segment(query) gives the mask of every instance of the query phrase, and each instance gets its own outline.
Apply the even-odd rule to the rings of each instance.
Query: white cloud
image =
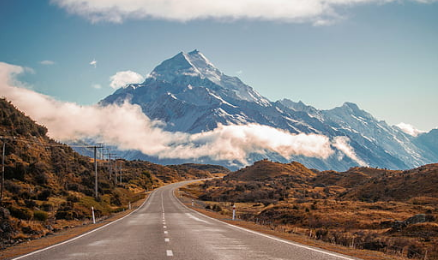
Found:
[[[239,161],[246,164],[246,159],[250,153],[259,152],[257,153],[275,152],[288,159],[295,155],[301,155],[325,159],[334,153],[331,148],[329,139],[323,135],[309,134],[292,134],[285,131],[257,124],[220,126],[210,131],[191,135],[186,133],[174,133],[163,130],[163,122],[151,120],[143,114],[140,106],[127,103],[103,107],[97,106],[82,106],[72,103],[56,101],[52,98],[21,87],[15,76],[26,71],[23,67],[0,63],[0,93],[20,109],[39,123],[47,127],[52,138],[62,141],[85,138],[95,138],[99,141],[125,149],[141,150],[144,154],[165,158],[176,158],[191,159],[203,157],[208,157],[219,160]]]
[[[94,66],[95,69],[97,66],[97,62],[94,58],[89,64],[93,66]]]
[[[187,21],[201,19],[213,19],[226,20],[247,19],[290,22],[310,22],[316,25],[325,25],[342,18],[336,11],[337,8],[349,7],[361,4],[384,4],[390,2],[399,2],[395,0],[222,0],[218,1],[204,0],[169,0],[165,1],[155,0],[107,0],[103,1],[99,0],[52,0],[52,2],[60,7],[65,9],[70,13],[82,16],[94,23],[103,21],[116,23],[120,23],[127,19],[143,19],[147,18],[177,21]],[[437,0],[410,0],[422,3],[431,3]]]
[[[164,154],[161,156],[184,158],[197,158],[207,156],[216,160],[237,160],[247,165],[246,159],[250,153],[258,153],[263,154],[267,152],[275,152],[287,159],[290,159],[292,155],[301,155],[326,159],[333,154],[329,140],[326,136],[313,134],[308,135],[302,134],[295,135],[285,131],[267,126],[256,124],[250,124],[246,125],[219,125],[216,129],[206,132],[186,136]]]
[[[53,61],[49,60],[44,60],[40,62],[40,64],[45,65],[52,65],[57,64]]]
[[[422,133],[424,133],[426,132],[418,129],[417,130],[414,126],[402,122],[396,125],[396,126],[402,130],[405,133],[415,137]]]
[[[91,87],[95,89],[100,89],[103,87],[99,84],[92,84]]]
[[[349,141],[350,141],[348,137],[342,136],[338,136],[333,139],[333,143],[332,145],[336,148],[361,166],[368,166],[367,163],[360,159],[355,152],[353,148],[353,147],[350,146]]]
[[[121,88],[119,87],[124,87],[129,84],[140,83],[141,83],[145,80],[143,76],[138,73],[131,71],[127,70],[129,71],[121,71],[110,77],[110,82],[111,80],[110,86],[114,89]]]

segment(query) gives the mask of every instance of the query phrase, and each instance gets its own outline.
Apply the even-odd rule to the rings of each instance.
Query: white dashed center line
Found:
[[[164,235],[165,233],[167,236],[168,232],[169,231],[164,231]]]
[[[166,250],[166,255],[169,256],[173,256],[173,254],[172,250]]]
[[[164,241],[166,242],[170,242],[170,239],[169,238],[165,238]]]

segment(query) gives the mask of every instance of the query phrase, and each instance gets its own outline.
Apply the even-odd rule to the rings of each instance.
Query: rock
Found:
[[[392,226],[392,230],[398,232],[400,232],[402,229],[403,228],[407,226],[405,222],[406,221],[396,221],[394,222],[393,222]]]
[[[13,227],[9,224],[11,223],[4,221],[6,222],[1,222],[0,225],[0,229],[5,233],[9,233],[13,231]]]
[[[1,207],[0,208],[0,219],[9,219],[10,215],[10,211],[8,209]]]
[[[415,215],[409,218],[404,221],[405,225],[409,225],[413,224],[422,223],[426,222],[426,215],[424,214],[418,214],[416,215]]]

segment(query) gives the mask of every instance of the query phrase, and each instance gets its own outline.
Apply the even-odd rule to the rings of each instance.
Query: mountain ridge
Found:
[[[296,155],[291,159],[299,161],[311,168],[344,170],[357,165],[364,165],[395,169],[406,169],[438,161],[438,148],[430,147],[422,141],[414,141],[425,137],[414,137],[405,133],[399,128],[389,125],[384,121],[379,121],[354,103],[346,102],[341,106],[328,110],[319,110],[300,101],[298,103],[286,98],[275,102],[270,101],[236,77],[227,76],[217,69],[199,50],[186,53],[182,52],[171,58],[164,61],[151,72],[143,83],[129,85],[116,91],[101,101],[99,105],[120,104],[126,101],[139,105],[146,116],[154,120],[159,120],[165,123],[164,130],[172,132],[181,132],[193,134],[214,130],[220,125],[236,125],[259,124],[283,130],[293,134],[315,134],[327,136],[331,140],[334,155],[324,160]],[[274,153],[252,154],[249,163],[265,158],[286,162],[286,158]],[[161,160],[131,151],[127,157],[157,161]],[[216,163],[208,160],[202,163]],[[435,139],[435,134],[429,138]]]

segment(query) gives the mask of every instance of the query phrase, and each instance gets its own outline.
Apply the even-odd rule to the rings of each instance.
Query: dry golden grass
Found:
[[[382,252],[363,250],[358,251],[362,256],[350,254],[364,259],[400,259],[400,257],[420,259],[438,259],[438,214],[437,198],[425,196],[415,197],[405,201],[384,201],[370,202],[357,200],[339,199],[338,192],[334,192],[333,196],[327,195],[327,190],[322,187],[309,187],[298,190],[292,190],[288,199],[284,201],[277,201],[273,204],[268,205],[255,202],[235,203],[238,217],[247,221],[239,221],[237,225],[245,225],[274,233],[279,236],[288,237],[293,234],[293,240],[310,244],[323,242],[321,240],[343,245],[339,252],[344,252],[348,247],[367,248],[386,252],[385,258]],[[206,193],[212,194],[211,198],[219,198],[223,194],[237,193],[233,191],[233,187],[244,186],[246,182],[237,181],[217,184],[221,186],[192,185],[184,188],[183,193],[193,198],[199,197]],[[231,219],[232,202],[202,201],[202,205],[219,212],[210,213],[221,219]],[[415,215],[426,213],[430,222],[412,225],[398,229],[392,225],[397,221],[403,221]],[[241,193],[249,194],[252,190],[241,190]],[[309,239],[318,241],[308,243]],[[205,212],[210,212],[203,209],[196,209]]]

